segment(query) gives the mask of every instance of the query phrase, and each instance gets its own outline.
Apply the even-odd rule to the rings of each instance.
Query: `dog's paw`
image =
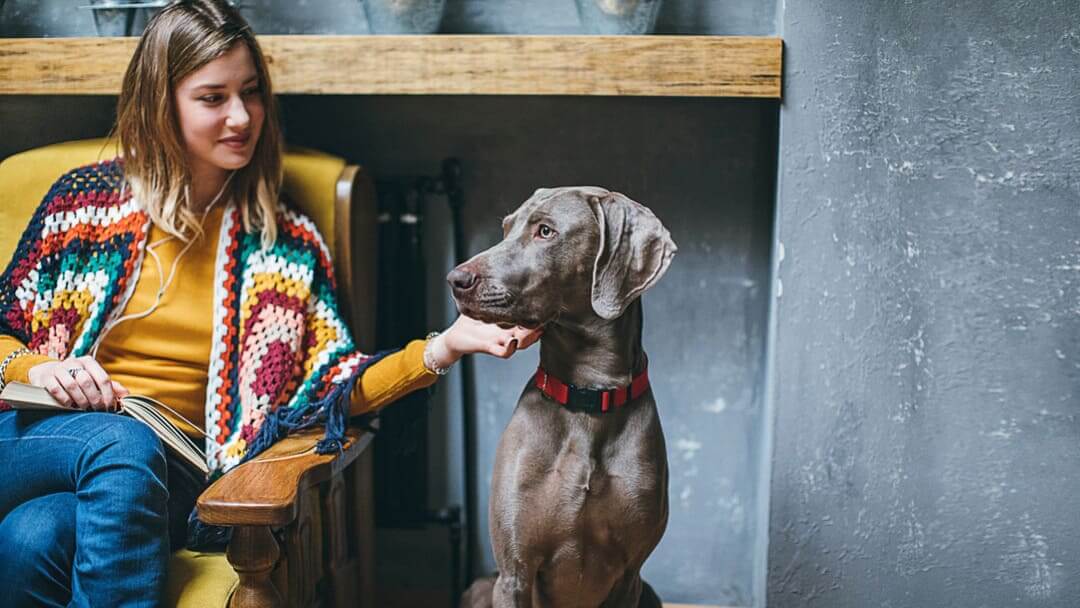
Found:
[[[469,588],[463,593],[460,604],[461,608],[492,608],[493,604],[493,594],[496,577],[491,576],[475,580]]]

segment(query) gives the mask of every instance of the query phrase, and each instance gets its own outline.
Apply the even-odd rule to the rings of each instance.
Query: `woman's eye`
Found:
[[[219,95],[205,95],[207,96],[200,97],[199,100],[208,103],[217,103],[223,98]]]
[[[254,87],[252,88],[247,89],[242,93],[246,96],[251,96],[256,94],[260,92],[258,87]]]
[[[555,236],[555,231],[550,227],[541,223],[538,228],[537,234],[540,238],[545,239],[549,239]]]

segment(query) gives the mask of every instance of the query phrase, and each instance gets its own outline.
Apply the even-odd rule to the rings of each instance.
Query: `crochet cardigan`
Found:
[[[368,366],[382,356],[359,353],[337,309],[335,283],[329,250],[311,220],[282,202],[276,217],[278,236],[271,248],[263,249],[260,234],[245,232],[237,206],[227,208],[220,228],[215,266],[213,332],[206,398],[206,457],[213,478],[260,452],[290,431],[326,422],[326,435],[317,448],[321,453],[341,449],[353,384]],[[137,282],[150,224],[149,217],[131,197],[130,188],[124,188],[123,162],[117,158],[75,169],[56,181],[35,213],[0,281],[0,333],[15,336],[34,352],[62,359],[89,353],[108,322],[120,315]]]

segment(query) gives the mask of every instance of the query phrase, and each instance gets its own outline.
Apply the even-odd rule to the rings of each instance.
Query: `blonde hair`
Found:
[[[237,43],[247,45],[257,73],[265,115],[261,133],[251,160],[246,166],[237,170],[227,184],[226,196],[236,200],[241,209],[244,227],[249,232],[260,231],[263,247],[269,247],[276,238],[275,218],[282,180],[282,152],[278,113],[264,56],[249,26],[235,9],[222,0],[178,0],[161,9],[148,24],[125,73],[119,97],[115,130],[124,159],[124,172],[133,193],[155,224],[185,242],[201,232],[201,224],[187,202],[191,179],[175,105],[175,88],[185,77],[226,53]]]

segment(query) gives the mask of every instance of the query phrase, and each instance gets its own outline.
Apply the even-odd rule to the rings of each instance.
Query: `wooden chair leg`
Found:
[[[328,595],[327,606],[339,608],[354,608],[358,606],[355,596],[356,577],[346,570],[350,560],[348,549],[349,539],[349,531],[346,518],[348,506],[345,493],[346,483],[342,476],[337,475],[325,484],[322,500],[322,512],[327,524],[326,530],[330,533],[324,538],[324,544],[326,559],[324,564]]]
[[[376,607],[375,556],[375,508],[373,495],[374,481],[373,449],[369,449],[360,455],[354,465],[353,487],[354,497],[353,505],[355,521],[354,527],[359,541],[357,570],[358,582],[357,596],[361,607]]]
[[[230,608],[278,608],[283,606],[282,599],[271,581],[270,575],[280,555],[280,549],[270,529],[264,526],[238,526],[233,529],[233,534],[227,550],[227,559],[239,576],[239,584],[230,601]]]

